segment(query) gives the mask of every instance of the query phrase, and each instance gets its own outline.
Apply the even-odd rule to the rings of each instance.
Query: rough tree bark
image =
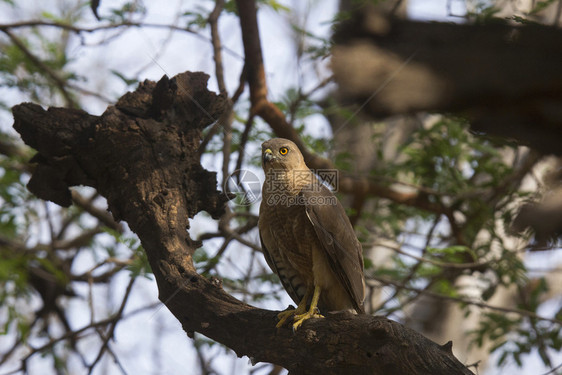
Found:
[[[117,220],[124,220],[139,237],[146,252],[159,288],[159,298],[178,319],[189,336],[197,331],[233,349],[239,356],[246,355],[256,362],[261,361],[279,364],[295,374],[472,374],[451,354],[451,343],[440,346],[408,328],[382,317],[341,313],[306,322],[298,332],[293,333],[290,328],[275,330],[276,312],[254,308],[232,297],[221,288],[220,280],[203,278],[195,271],[191,256],[199,244],[188,236],[189,218],[204,209],[216,219],[222,214],[226,196],[217,190],[215,173],[204,170],[199,163],[198,148],[202,129],[219,118],[226,105],[226,99],[206,90],[208,76],[202,73],[183,73],[171,79],[164,77],[157,83],[146,81],[134,92],[125,95],[100,116],[93,116],[83,111],[57,108],[45,109],[27,102],[14,107],[15,128],[26,143],[39,151],[33,159],[36,165],[29,187],[38,197],[66,206],[70,204],[70,186],[87,185],[96,188],[108,201],[109,209]]]
[[[562,51],[554,47],[562,44],[562,30],[538,25],[514,26],[502,23],[467,25],[434,22],[428,23],[389,18],[368,7],[355,13],[349,21],[342,23],[335,33],[332,65],[343,99],[363,105],[366,111],[378,118],[396,114],[414,113],[424,111],[455,112],[470,119],[472,130],[514,139],[545,153],[562,154],[560,143],[562,136]]]

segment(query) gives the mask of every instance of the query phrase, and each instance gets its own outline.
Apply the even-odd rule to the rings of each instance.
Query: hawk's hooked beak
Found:
[[[271,161],[274,157],[272,150],[268,148],[268,149],[265,150],[263,154],[263,160],[264,164]]]

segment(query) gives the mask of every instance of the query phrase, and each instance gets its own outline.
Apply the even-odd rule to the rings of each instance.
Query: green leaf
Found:
[[[141,245],[134,249],[134,255],[133,260],[131,264],[126,267],[131,273],[131,277],[142,276],[150,280],[152,279],[152,272],[150,264],[147,257],[146,253],[142,247]]]
[[[290,12],[290,8],[280,3],[276,0],[258,0],[258,4],[262,4],[267,6],[271,8],[275,11],[278,12],[282,11],[286,12]]]
[[[120,79],[128,86],[137,85],[139,82],[139,80],[135,78],[127,78],[125,75],[118,71],[114,70],[110,70],[112,74],[119,78]]]

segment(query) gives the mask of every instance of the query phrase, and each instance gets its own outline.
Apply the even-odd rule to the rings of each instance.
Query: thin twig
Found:
[[[542,316],[530,311],[514,308],[509,308],[498,306],[490,305],[486,303],[472,300],[467,298],[448,296],[426,290],[423,290],[405,285],[403,283],[377,276],[370,277],[371,278],[384,284],[398,286],[404,289],[439,299],[452,301],[454,302],[471,305],[482,308],[509,313],[513,313],[528,317],[550,322],[555,324],[562,325],[562,320],[555,319]]]
[[[106,211],[108,210],[101,209],[94,206],[93,201],[97,196],[98,198],[98,193],[95,193],[92,197],[88,198],[83,197],[82,195],[75,190],[71,190],[71,195],[73,203],[87,212],[91,215],[96,218],[104,225],[111,229],[121,233],[124,231],[123,227],[120,223],[116,222],[111,214]]]
[[[553,368],[547,372],[540,375],[548,375],[553,374],[558,370],[562,368],[562,362],[561,364]]]
[[[238,157],[234,171],[241,170],[244,159],[246,145],[249,139],[249,135],[253,124],[253,115],[249,113],[249,116],[245,124],[244,130],[242,134],[240,139]],[[239,186],[243,187],[243,186],[238,179]],[[239,179],[239,174],[238,177]]]
[[[63,79],[54,71],[30,51],[20,39],[13,34],[9,28],[2,28],[0,25],[0,30],[4,32],[10,39],[26,56],[29,60],[41,70],[45,72],[47,77],[51,80],[60,91],[66,101],[67,106],[70,107],[78,108],[78,105],[74,99],[70,95],[66,88],[67,84],[65,80]]]
[[[411,269],[409,273],[403,281],[404,286],[412,279],[425,258],[415,257],[418,261]],[[434,231],[438,224],[440,219],[438,214],[434,219],[433,223],[427,235],[424,250],[430,245],[431,239],[433,236]],[[388,302],[392,300],[400,293],[401,289],[400,287],[397,287],[392,295],[389,297],[373,311],[377,311],[385,306]],[[411,254],[402,251],[400,248],[383,244],[376,244],[376,246],[383,246],[387,248],[400,253],[404,255],[410,256]]]
[[[458,263],[444,262],[437,261],[427,258],[414,255],[403,250],[399,247],[381,243],[374,243],[373,246],[381,246],[403,255],[407,256],[416,260],[422,263],[429,263],[443,268],[466,269],[471,269],[478,268],[489,265],[493,260],[490,260],[483,262]],[[417,270],[417,266],[419,263],[414,266]],[[428,248],[424,247],[424,252]]]
[[[93,33],[99,31],[110,30],[130,27],[145,28],[168,29],[190,33],[192,35],[208,42],[209,38],[188,27],[182,27],[174,25],[138,22],[128,21],[116,24],[108,24],[91,27],[82,27],[62,22],[35,20],[27,20],[29,21],[24,21],[6,24],[0,24],[0,30],[5,32],[7,30],[11,29],[35,27],[55,27],[74,32],[78,34],[85,33]],[[237,52],[227,47],[222,47],[224,51],[240,59],[244,58]]]
[[[118,311],[115,315],[112,321],[108,332],[105,338],[102,346],[98,353],[97,357],[89,367],[88,374],[92,374],[93,370],[102,357],[106,350],[108,349],[109,341],[113,338],[117,324],[121,319],[123,312],[136,278],[132,277],[128,285],[120,307]]]

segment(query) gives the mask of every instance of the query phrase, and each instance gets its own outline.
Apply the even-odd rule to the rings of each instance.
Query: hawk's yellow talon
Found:
[[[307,310],[306,309],[307,302],[310,296],[310,292],[308,288],[305,295],[299,303],[296,309],[289,309],[279,313],[277,317],[278,317],[279,321],[276,326],[277,329],[283,326],[287,320],[298,315],[304,314]]]
[[[315,312],[316,311],[309,311],[304,314],[296,315],[294,317],[295,322],[293,324],[293,331],[296,332],[298,328],[302,325],[304,321],[309,319],[312,318],[324,318],[324,316]]]
[[[278,314],[277,317],[279,320],[278,324],[277,322],[276,328],[279,328],[283,326],[288,319],[289,319],[296,315],[295,314],[296,310],[295,309],[291,309],[289,310],[283,311]]]
[[[324,318],[319,313],[317,306],[319,300],[321,289],[319,286],[315,286],[310,307],[305,313],[298,314],[294,314],[294,318],[293,329],[294,332],[302,325],[304,321],[313,318]],[[305,307],[307,303],[303,304],[302,301],[299,305],[299,308],[304,305]],[[307,289],[307,296],[309,292]],[[306,300],[306,298],[302,300]]]

